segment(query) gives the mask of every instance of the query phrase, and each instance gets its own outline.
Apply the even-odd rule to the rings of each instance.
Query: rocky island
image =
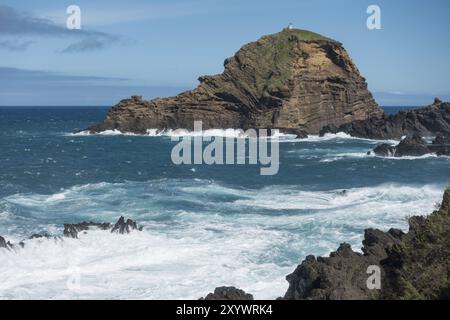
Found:
[[[278,129],[299,134],[317,134],[325,125],[335,128],[348,123],[382,117],[383,111],[374,100],[368,89],[367,84],[341,43],[312,32],[296,29],[285,29],[281,32],[265,36],[254,42],[246,44],[232,57],[225,60],[223,74],[199,77],[200,85],[196,88],[173,97],[155,99],[147,101],[140,96],[135,96],[121,101],[110,110],[104,121],[87,129],[91,134],[107,130],[145,134],[148,129],[175,129],[182,128],[192,130],[195,120],[202,120],[204,129],[219,128],[257,128]]]

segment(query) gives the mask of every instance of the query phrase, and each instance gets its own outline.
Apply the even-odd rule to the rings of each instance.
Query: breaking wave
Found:
[[[122,215],[138,220],[144,227],[144,231],[123,236],[103,231],[93,231],[80,235],[80,239],[41,239],[27,240],[25,248],[12,251],[0,250],[0,298],[76,298],[197,299],[219,285],[234,285],[252,293],[259,299],[270,299],[283,295],[288,286],[284,279],[307,254],[323,255],[335,249],[342,242],[347,242],[359,249],[364,228],[371,227],[385,229],[395,227],[406,230],[406,216],[431,212],[442,194],[442,185],[408,186],[387,184],[371,187],[317,191],[302,190],[300,186],[272,186],[259,189],[243,189],[224,185],[208,180],[164,179],[146,182],[102,183],[77,186],[52,195],[30,194],[15,194],[2,199],[0,206],[10,212],[0,214],[2,221],[2,235],[15,242],[39,230],[60,236],[62,223],[82,220],[113,221]],[[24,230],[13,228],[20,223]]]

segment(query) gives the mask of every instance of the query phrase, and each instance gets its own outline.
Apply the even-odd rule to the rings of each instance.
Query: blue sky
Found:
[[[222,72],[224,59],[232,55],[244,44],[280,30],[290,22],[297,28],[315,31],[342,42],[366,79],[379,104],[384,105],[422,105],[430,103],[435,95],[450,101],[450,50],[448,14],[450,10],[450,0],[421,1],[417,0],[371,0],[284,0],[273,1],[257,0],[150,0],[104,1],[82,0],[60,1],[48,0],[18,1],[0,0],[0,105],[111,105],[130,94],[139,94],[147,98],[169,95],[197,86],[197,76]],[[66,7],[76,3],[81,8],[82,28],[79,32],[66,30]],[[366,26],[367,8],[372,3],[381,7],[382,29],[369,31]]]

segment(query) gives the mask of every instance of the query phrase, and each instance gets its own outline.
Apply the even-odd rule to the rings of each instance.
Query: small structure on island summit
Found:
[[[292,30],[293,28],[293,24],[290,22],[287,28],[287,30]]]

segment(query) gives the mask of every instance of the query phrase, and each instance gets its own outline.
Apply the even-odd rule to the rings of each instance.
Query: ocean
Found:
[[[63,224],[85,221],[114,222],[122,215],[135,220],[144,227],[144,231],[123,235],[100,231],[92,231],[80,235],[80,239],[27,239],[25,248],[8,251],[0,248],[0,299],[36,298],[43,299],[195,299],[204,296],[218,286],[233,285],[251,293],[258,299],[271,299],[284,295],[288,285],[285,278],[308,254],[327,255],[343,242],[350,243],[354,249],[360,249],[364,228],[398,228],[407,231],[407,216],[429,214],[441,199],[444,188],[450,183],[450,157],[429,156],[392,159],[366,155],[381,141],[353,138],[343,134],[309,137],[305,139],[283,136],[280,142],[280,167],[277,176],[261,176],[257,165],[173,165],[170,156],[172,147],[176,144],[169,136],[147,136],[123,135],[112,132],[95,135],[71,133],[103,120],[108,107],[0,107],[0,235],[15,244],[35,233],[44,232],[53,235],[62,235]],[[400,108],[385,108],[387,113],[397,112]]]

